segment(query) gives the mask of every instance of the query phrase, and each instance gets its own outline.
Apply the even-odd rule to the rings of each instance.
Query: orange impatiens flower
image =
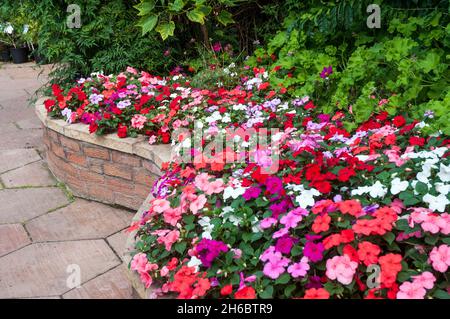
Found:
[[[322,216],[317,216],[313,223],[312,228],[313,232],[317,234],[318,233],[327,231],[329,229],[329,225],[331,221],[331,217],[328,215],[324,215]]]
[[[353,216],[357,216],[362,210],[362,207],[359,201],[355,200],[344,200],[346,201],[339,202],[339,207],[340,211],[344,214],[349,214]]]
[[[322,288],[313,288],[305,290],[305,294],[304,299],[329,299],[330,295],[328,291],[326,289]]]

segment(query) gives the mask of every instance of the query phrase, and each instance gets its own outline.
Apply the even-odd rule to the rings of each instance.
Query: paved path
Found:
[[[121,256],[126,235],[123,231],[130,223],[133,213],[98,203],[72,197],[54,178],[43,159],[42,131],[33,107],[28,105],[27,99],[47,80],[49,67],[38,68],[32,63],[18,65],[0,64],[0,298],[132,298],[132,289],[124,274]],[[81,284],[78,288],[73,288],[79,276]]]

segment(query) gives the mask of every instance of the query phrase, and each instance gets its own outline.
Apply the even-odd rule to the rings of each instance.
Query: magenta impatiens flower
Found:
[[[282,181],[279,177],[275,176],[268,177],[265,183],[268,192],[272,194],[278,194],[282,191],[283,187],[283,185]]]
[[[323,244],[321,243],[307,242],[304,247],[303,254],[307,257],[308,257],[310,261],[315,262],[322,260],[323,256],[324,249],[325,249]]]
[[[320,75],[320,76],[322,79],[329,78],[327,77],[333,73],[333,69],[331,65],[327,67],[324,67]]]
[[[275,247],[275,250],[284,254],[289,254],[294,244],[297,240],[290,236],[283,236],[277,240]]]
[[[247,200],[258,198],[261,192],[261,189],[257,187],[251,187],[247,189],[246,190],[242,196]]]
[[[211,267],[213,261],[217,257],[223,252],[228,252],[228,247],[222,242],[203,238],[198,244],[196,248],[197,253],[200,260],[205,267]]]

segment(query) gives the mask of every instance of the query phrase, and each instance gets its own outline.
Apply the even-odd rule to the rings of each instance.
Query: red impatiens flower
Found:
[[[256,294],[254,288],[250,286],[247,286],[237,291],[234,296],[236,300],[237,299],[256,299]]]
[[[356,216],[362,211],[362,207],[359,201],[355,200],[347,200],[339,202],[339,207],[340,211],[344,214],[348,214],[354,216]]]
[[[399,115],[393,118],[393,124],[398,127],[400,127],[404,125],[405,125],[406,121],[404,117],[400,115]]]
[[[329,225],[331,220],[331,217],[328,215],[325,215],[321,216],[317,216],[312,226],[312,229],[314,233],[318,233],[327,231],[329,229]]]
[[[231,294],[232,292],[232,285],[231,284],[224,286],[220,291],[220,293],[222,296],[226,296]]]
[[[310,288],[305,291],[305,294],[304,299],[329,299],[330,295],[328,291],[326,289],[322,288]]]
[[[346,168],[341,169],[338,173],[338,180],[342,182],[345,182],[349,180],[351,176],[356,176],[354,169],[346,167]]]
[[[119,124],[117,132],[118,137],[123,138],[127,137],[127,126],[120,124]]]
[[[367,266],[368,266],[372,264],[376,264],[378,261],[378,256],[381,252],[381,250],[379,246],[371,243],[367,241],[364,241],[358,244],[358,252],[357,250],[358,258]]]
[[[409,138],[409,141],[410,145],[415,146],[424,146],[425,142],[425,138],[420,137],[416,136],[413,136]]]

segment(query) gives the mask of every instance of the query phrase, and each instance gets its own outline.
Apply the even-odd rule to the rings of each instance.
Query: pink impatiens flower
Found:
[[[200,209],[201,210],[203,208],[207,201],[207,200],[204,194],[200,194],[194,201],[192,201],[189,207],[193,214],[196,215]]]
[[[288,267],[288,273],[290,273],[293,278],[304,277],[307,273],[310,268],[309,264],[308,263],[308,258],[306,257],[302,257],[301,261],[293,264]]]
[[[428,271],[426,271],[419,275],[413,276],[412,275],[413,281],[413,282],[419,284],[423,287],[427,289],[431,289],[434,287],[434,283],[436,280],[435,276],[430,272]]]
[[[158,213],[162,213],[168,209],[170,208],[170,202],[165,199],[155,199],[152,203],[152,207],[154,212]]]
[[[169,251],[171,250],[173,244],[178,240],[180,233],[178,230],[173,230],[171,231],[170,231],[165,235],[160,236],[157,240],[158,243],[160,244],[164,244],[166,250]]]
[[[404,282],[399,288],[399,290],[397,294],[397,299],[424,299],[424,297],[426,293],[426,291],[424,287],[418,283],[412,282]]]
[[[163,214],[164,220],[167,223],[173,226],[175,226],[180,219],[181,219],[182,211],[180,208],[174,208],[176,209],[168,208],[170,209],[165,210]]]
[[[138,114],[137,114],[132,117],[131,122],[132,127],[138,129],[143,129],[144,126],[147,121],[147,119],[145,116]]]
[[[346,255],[343,256],[336,256],[332,258],[327,260],[326,265],[327,270],[326,275],[328,278],[333,280],[337,279],[341,283],[348,286],[352,282],[358,263],[353,261]]]
[[[434,247],[429,256],[432,266],[435,270],[440,272],[445,273],[450,265],[450,246],[443,244],[438,247]]]

